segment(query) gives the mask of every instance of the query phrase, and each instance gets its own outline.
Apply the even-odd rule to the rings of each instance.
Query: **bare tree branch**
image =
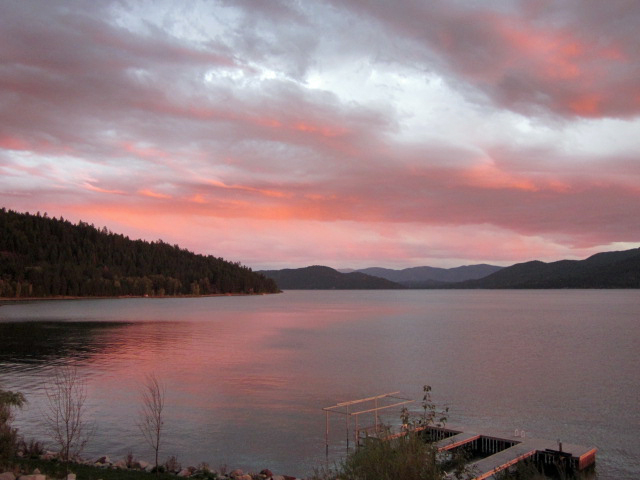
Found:
[[[44,417],[49,433],[57,447],[59,447],[61,460],[67,462],[81,454],[94,429],[85,421],[86,401],[86,385],[75,367],[66,366],[56,369],[52,383],[45,386],[45,390],[48,402]]]
[[[150,374],[146,378],[141,395],[141,401],[140,420],[137,425],[145,440],[154,451],[155,455],[155,467],[157,473],[158,471],[158,461],[164,422],[163,418],[163,414],[165,402],[165,390],[164,386],[157,378],[154,374]]]

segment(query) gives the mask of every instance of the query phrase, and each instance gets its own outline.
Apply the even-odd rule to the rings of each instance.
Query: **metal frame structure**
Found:
[[[355,419],[354,437],[356,449],[359,442],[359,438],[361,430],[369,431],[372,427],[359,428],[358,415],[369,413],[373,413],[375,418],[374,433],[377,434],[380,428],[379,419],[379,411],[415,402],[414,400],[399,396],[400,392],[398,391],[360,399],[343,402],[327,407],[321,408],[325,412],[326,420],[325,443],[327,456],[329,447],[329,413],[345,415],[346,430],[347,450],[349,449],[349,444],[351,417]],[[361,410],[350,411],[350,407],[367,402],[374,402],[374,407]],[[400,401],[390,404],[379,405],[379,401],[385,399],[399,400]]]

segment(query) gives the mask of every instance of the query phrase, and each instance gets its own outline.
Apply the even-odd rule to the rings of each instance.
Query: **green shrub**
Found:
[[[431,444],[424,442],[419,434],[410,430],[406,435],[386,440],[375,438],[366,439],[363,445],[359,448],[344,461],[339,477],[348,480],[394,480],[398,479],[411,480],[438,480],[444,478],[444,473],[439,466],[437,461],[437,449]]]
[[[0,390],[0,465],[8,465],[10,461],[14,458],[17,451],[18,444],[17,430],[10,425],[13,418],[13,413],[12,409],[15,407],[19,408],[23,406],[26,401],[22,393],[16,393],[9,391]]]

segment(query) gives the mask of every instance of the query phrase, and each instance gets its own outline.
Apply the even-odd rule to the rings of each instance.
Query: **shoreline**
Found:
[[[22,297],[18,298],[12,297],[0,297],[0,307],[4,304],[37,302],[44,301],[86,300],[107,299],[154,299],[177,298],[194,298],[217,297],[242,296],[253,296],[274,295],[282,293],[282,291],[277,292],[251,293],[225,293],[198,295],[132,295],[110,296],[62,296],[40,297]]]
[[[47,451],[39,455],[18,455],[0,468],[0,478],[4,480],[72,480],[96,479],[115,480],[123,479],[128,480],[177,480],[181,479],[206,480],[302,480],[302,478],[283,474],[275,474],[268,468],[262,469],[259,473],[247,471],[237,468],[230,468],[225,465],[216,469],[211,468],[207,463],[201,463],[197,466],[182,467],[174,456],[175,465],[171,467],[165,462],[158,465],[159,469],[157,473],[155,466],[148,462],[136,459],[112,461],[109,456],[103,456],[93,460],[85,460],[77,458],[68,462],[60,461],[58,454]],[[13,477],[5,476],[9,473],[13,473]],[[311,478],[305,475],[305,479]]]

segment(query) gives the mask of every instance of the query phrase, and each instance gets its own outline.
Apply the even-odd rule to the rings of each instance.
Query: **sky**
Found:
[[[269,0],[147,1],[3,0],[0,4],[0,207],[90,223],[133,238],[162,241],[260,269],[292,268],[318,264],[341,268],[436,266],[447,267],[483,263],[506,265],[531,260],[580,259],[601,251],[640,247],[640,12],[640,2],[617,0],[430,1],[406,0]]]

